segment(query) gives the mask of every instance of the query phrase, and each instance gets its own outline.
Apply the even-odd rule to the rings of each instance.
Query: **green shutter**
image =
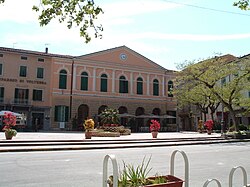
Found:
[[[59,106],[55,106],[55,117],[54,121],[58,121],[58,110]]]
[[[64,121],[68,122],[69,114],[69,107],[67,105],[65,108],[65,120]]]

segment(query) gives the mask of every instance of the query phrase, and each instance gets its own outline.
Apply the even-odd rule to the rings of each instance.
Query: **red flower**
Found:
[[[14,115],[10,112],[5,112],[3,118],[3,122],[4,126],[3,131],[9,130],[10,129],[16,125],[16,116]]]
[[[159,131],[160,129],[160,123],[156,120],[151,120],[150,129],[151,133],[153,131]]]
[[[213,120],[207,120],[205,123],[205,125],[208,130],[212,130],[214,124]]]

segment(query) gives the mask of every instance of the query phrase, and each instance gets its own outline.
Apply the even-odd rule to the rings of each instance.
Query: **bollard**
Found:
[[[117,162],[115,156],[116,155],[107,155],[104,157],[103,164],[103,187],[107,187],[108,179],[108,175],[107,177],[108,171],[108,160],[111,159],[113,167],[113,187],[118,187],[118,167]]]
[[[218,187],[221,187],[221,183],[216,179],[209,179],[204,183],[203,187],[207,187],[211,182],[215,181],[217,183]]]

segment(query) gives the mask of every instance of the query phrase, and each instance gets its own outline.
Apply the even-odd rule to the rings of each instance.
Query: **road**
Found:
[[[182,150],[187,154],[189,160],[190,174],[190,187],[202,187],[205,181],[209,178],[216,178],[221,181],[222,186],[228,186],[228,179],[229,173],[232,167],[240,165],[244,167],[248,174],[248,183],[250,183],[250,142],[243,143],[239,143],[200,145],[170,147],[142,148],[102,150],[64,151],[8,153],[0,153],[0,172],[1,170],[0,186],[7,187],[58,187],[102,187],[102,169],[103,159],[106,154],[115,154],[119,165],[122,167],[122,160],[129,164],[139,165],[145,155],[148,159],[152,155],[150,167],[152,167],[151,174],[169,174],[170,164],[170,157],[172,152],[177,149]],[[184,179],[184,165],[183,158],[177,153],[175,161],[175,175]],[[236,170],[234,177],[234,187],[238,187],[242,186],[242,173]],[[212,183],[209,187],[213,187]]]

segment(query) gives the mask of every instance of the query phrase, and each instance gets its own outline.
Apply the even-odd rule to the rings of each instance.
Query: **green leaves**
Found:
[[[236,6],[242,10],[250,10],[249,4],[249,0],[241,0],[237,2],[235,2],[234,1],[233,6]]]
[[[102,25],[96,26],[94,22],[98,17],[103,12],[101,8],[95,5],[93,1],[85,0],[42,0],[39,6],[33,6],[33,10],[40,13],[38,18],[41,26],[45,26],[49,24],[53,19],[58,19],[59,23],[66,22],[68,30],[74,26],[79,27],[80,36],[84,38],[86,43],[91,42],[90,30],[88,29],[93,29],[95,38],[102,38],[101,32],[103,31]]]

